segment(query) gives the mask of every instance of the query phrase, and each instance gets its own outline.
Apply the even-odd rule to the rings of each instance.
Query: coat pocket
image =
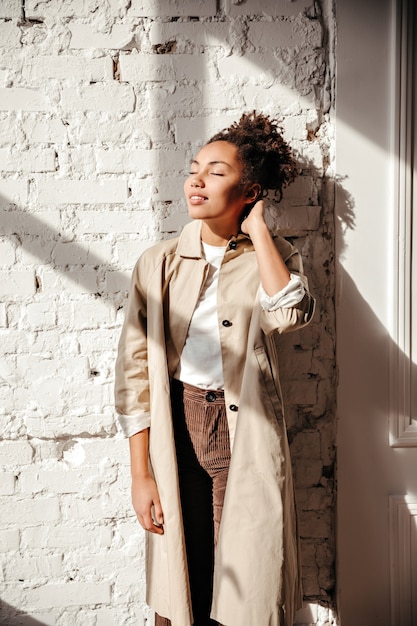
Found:
[[[272,366],[268,354],[263,346],[255,347],[255,354],[260,372],[261,375],[260,382],[265,392],[266,398],[266,404],[269,403],[272,414],[277,420],[282,421],[283,417],[283,409],[279,384],[276,381],[274,376]]]

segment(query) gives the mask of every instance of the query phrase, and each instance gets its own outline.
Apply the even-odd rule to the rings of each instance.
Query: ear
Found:
[[[249,185],[245,192],[245,203],[248,204],[254,203],[261,195],[261,185],[257,183],[252,183],[254,184]]]

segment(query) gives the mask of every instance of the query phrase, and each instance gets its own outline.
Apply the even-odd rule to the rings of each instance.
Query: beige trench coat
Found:
[[[313,314],[314,302],[307,289],[304,299],[296,307],[267,312],[259,306],[259,278],[253,245],[248,237],[240,234],[227,249],[219,274],[218,295],[219,328],[223,362],[227,414],[232,445],[232,457],[215,560],[212,618],[224,626],[291,626],[295,612],[301,604],[297,527],[290,459],[279,383],[277,358],[273,335],[299,328],[309,322]],[[159,614],[171,619],[173,626],[191,626],[192,620],[170,403],[170,377],[176,369],[185,341],[189,324],[207,272],[207,263],[203,257],[200,238],[201,223],[195,220],[186,226],[179,238],[159,243],[142,254],[134,270],[116,366],[116,407],[126,434],[133,434],[128,421],[151,411],[150,446],[150,462],[158,488],[164,514],[164,535],[147,534],[147,601]],[[277,236],[276,244],[290,272],[302,274],[301,256],[290,243]]]

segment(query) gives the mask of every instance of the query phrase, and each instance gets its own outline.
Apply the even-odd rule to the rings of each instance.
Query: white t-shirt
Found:
[[[174,376],[180,380],[201,388],[222,389],[224,384],[217,310],[217,292],[219,269],[222,262],[226,247],[211,246],[203,242],[203,248],[205,257],[209,264],[208,275],[203,287],[190,324],[188,333],[179,364]]]

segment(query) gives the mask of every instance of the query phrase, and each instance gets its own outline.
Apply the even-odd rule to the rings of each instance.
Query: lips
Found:
[[[194,205],[198,205],[204,203],[207,199],[207,197],[199,194],[193,194],[189,196],[189,200],[190,204]]]

